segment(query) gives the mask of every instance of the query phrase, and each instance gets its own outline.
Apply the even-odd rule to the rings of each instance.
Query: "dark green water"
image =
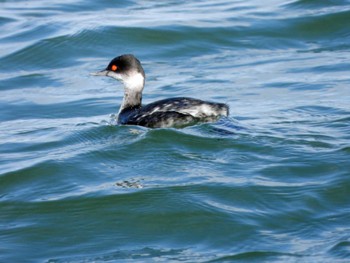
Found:
[[[350,262],[350,1],[301,0],[297,1],[168,1],[55,1],[0,1],[0,262],[324,262]],[[147,76],[144,103],[173,96],[186,96],[228,103],[231,109],[230,117],[211,124],[203,124],[181,129],[148,129],[140,127],[116,126],[114,119],[122,100],[122,86],[112,79],[94,78],[89,73],[104,68],[111,58],[124,53],[133,53],[142,61]]]

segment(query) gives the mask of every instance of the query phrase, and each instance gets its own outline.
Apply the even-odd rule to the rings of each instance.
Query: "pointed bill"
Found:
[[[94,72],[90,73],[90,75],[95,76],[108,76],[109,71],[107,70],[101,70],[103,71]]]

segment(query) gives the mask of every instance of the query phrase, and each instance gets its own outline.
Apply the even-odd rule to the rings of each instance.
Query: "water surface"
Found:
[[[49,3],[34,1],[0,1],[0,262],[232,262],[348,262],[350,258],[350,73],[350,1],[275,1],[167,1],[159,3],[152,1],[53,1]],[[143,99],[145,103],[173,96],[186,96],[228,103],[231,110],[230,116],[216,123],[202,124],[182,129],[154,129],[115,125],[115,117],[122,100],[122,86],[112,79],[91,77],[88,73],[104,68],[112,57],[125,53],[133,53],[142,61],[147,77]]]

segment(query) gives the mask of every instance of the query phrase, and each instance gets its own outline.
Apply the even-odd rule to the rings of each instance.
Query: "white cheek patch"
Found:
[[[129,76],[124,76],[124,78],[122,80],[124,84],[126,89],[138,91],[142,91],[142,90],[144,86],[144,78],[142,74],[137,72],[138,73],[134,73],[127,75]]]
[[[117,72],[109,71],[108,71],[106,75],[107,76],[111,77],[120,81],[122,81],[122,77],[121,74],[115,73]]]

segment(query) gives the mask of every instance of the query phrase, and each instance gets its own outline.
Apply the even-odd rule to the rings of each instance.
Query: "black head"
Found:
[[[96,76],[108,76],[123,82],[126,89],[130,90],[134,90],[140,92],[142,92],[145,82],[145,75],[144,71],[140,62],[137,58],[130,54],[125,54],[127,55],[122,55],[115,58],[110,62],[106,69],[95,73],[91,73],[91,75]]]
[[[144,71],[140,62],[136,57],[131,54],[126,54],[117,57],[112,60],[109,64],[106,69],[107,71],[111,71],[120,74],[125,74],[129,75],[129,73],[136,73],[134,72],[141,73],[145,78],[145,74]]]

